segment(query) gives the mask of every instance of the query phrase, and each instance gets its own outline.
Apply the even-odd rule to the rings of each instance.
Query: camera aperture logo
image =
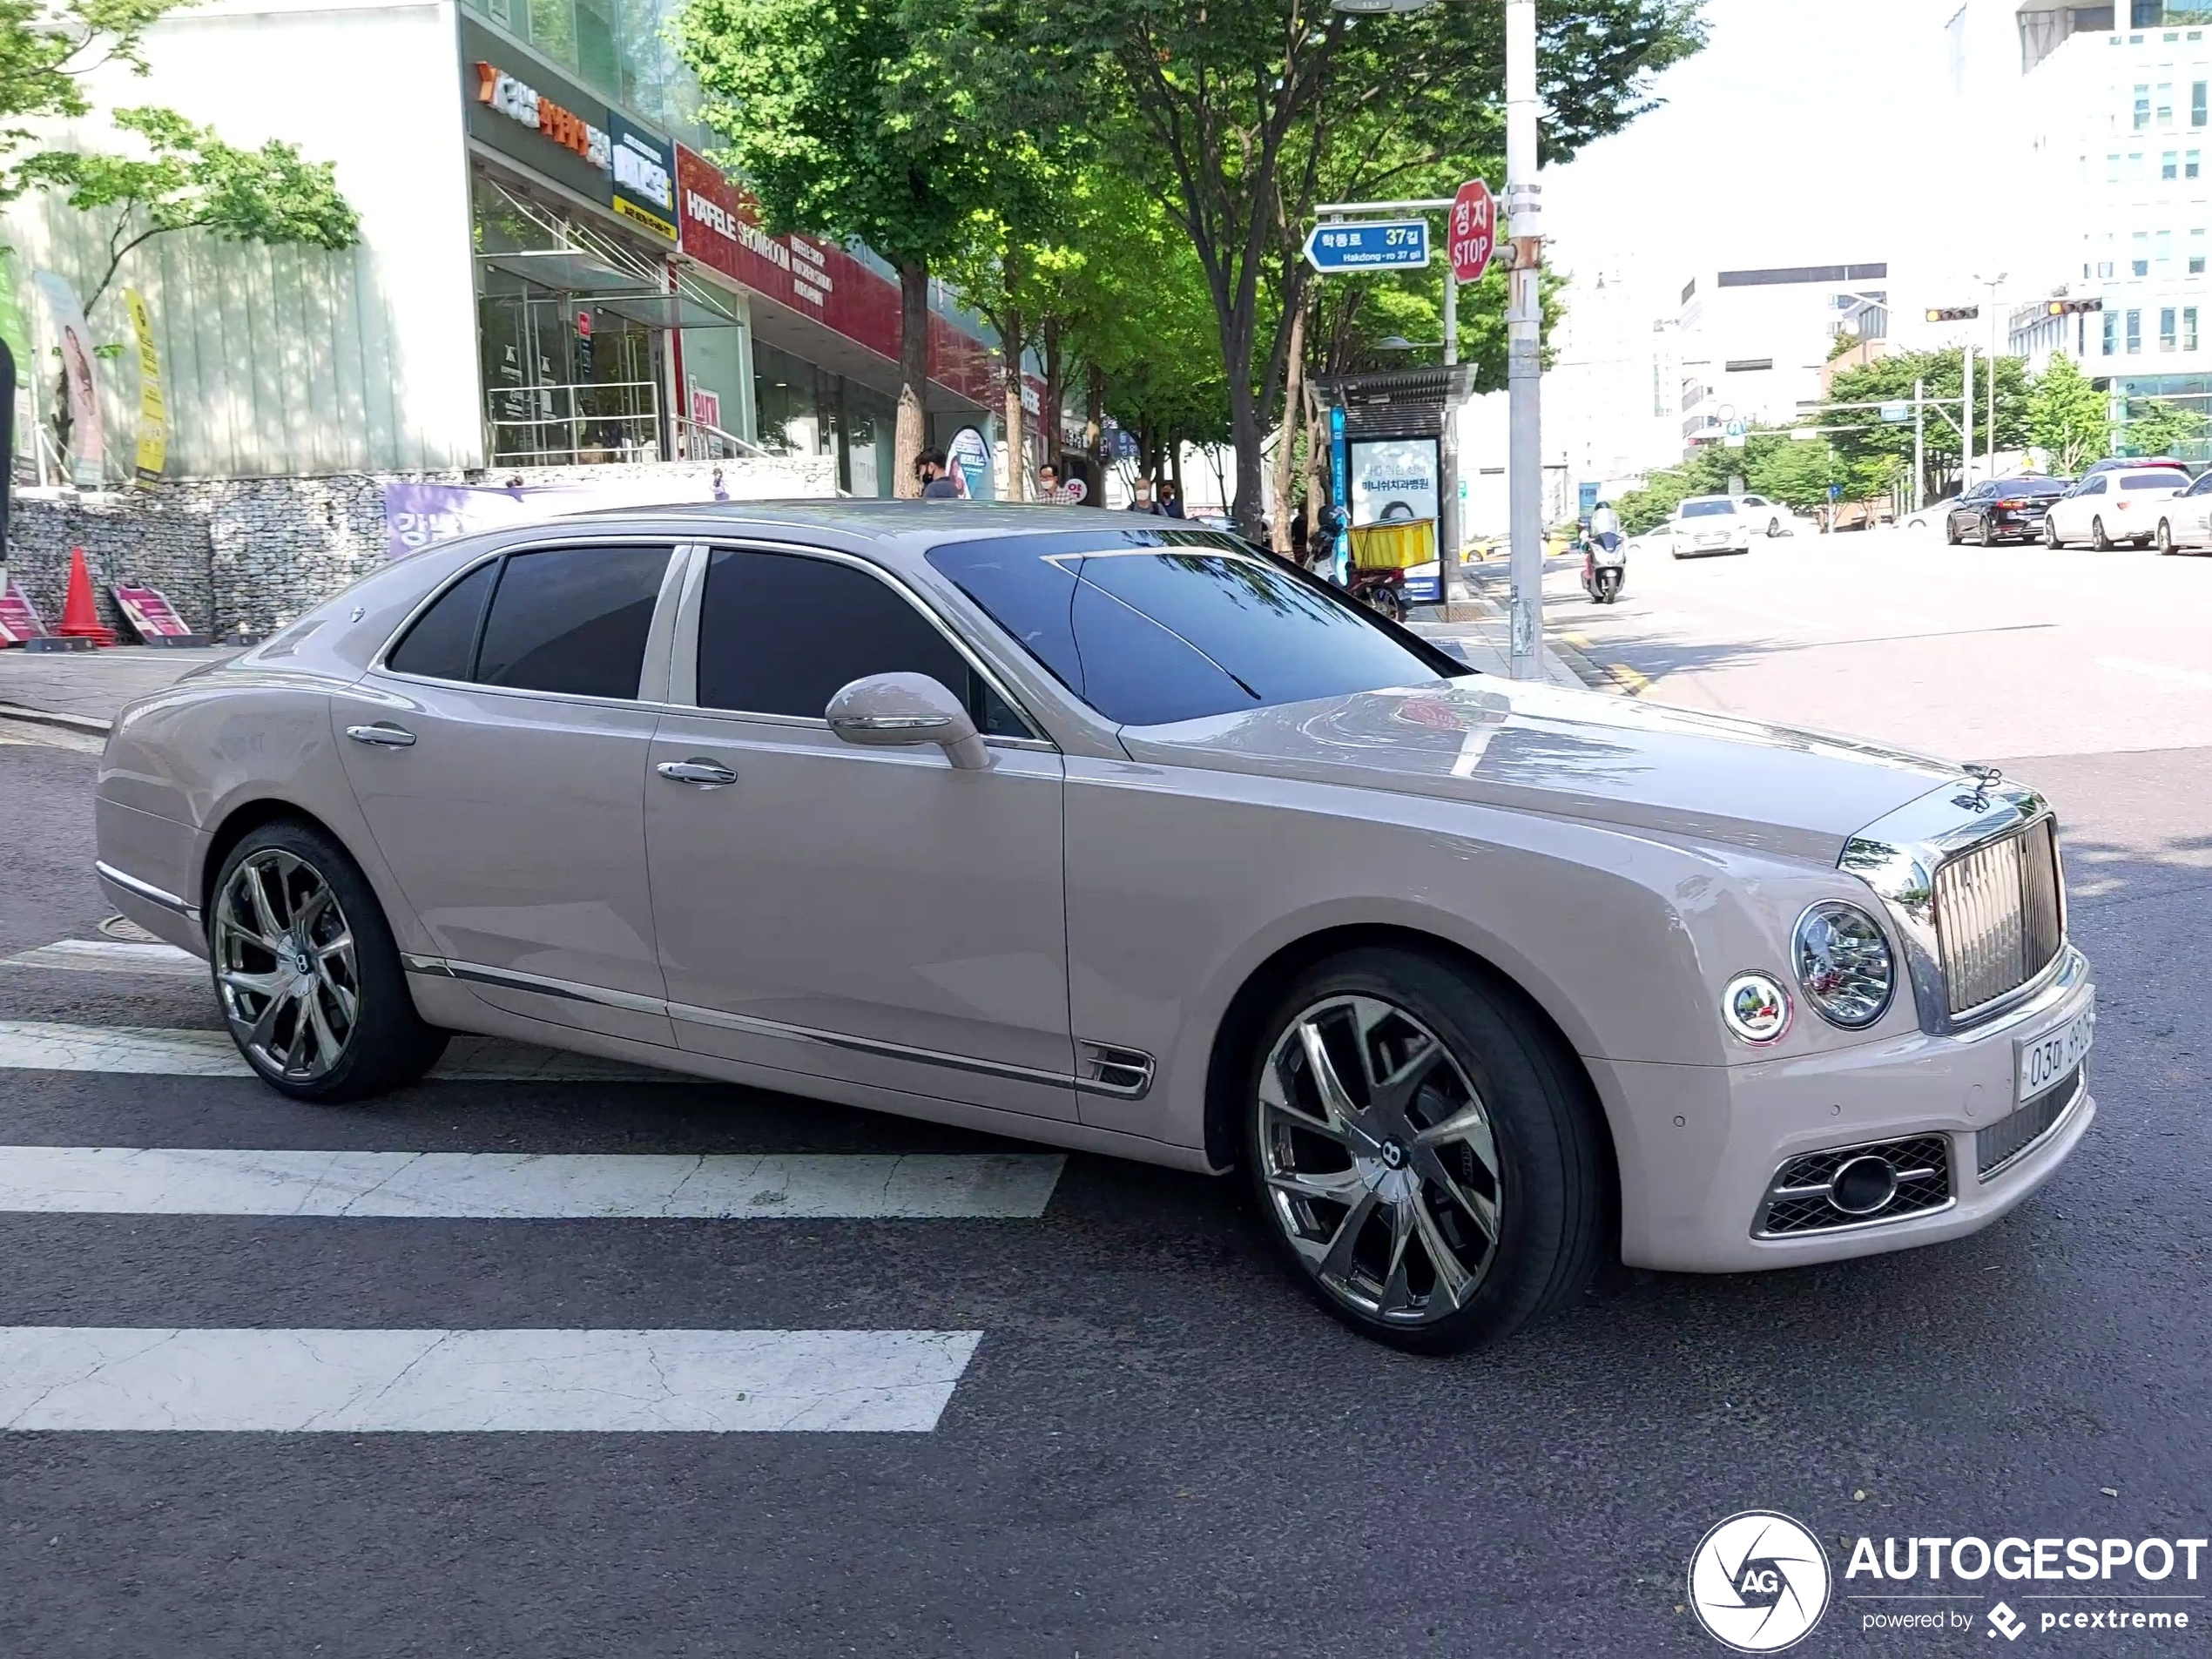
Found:
[[[1747,1511],[1727,1518],[1708,1532],[1691,1557],[1688,1587],[1689,1604],[1706,1632],[1725,1645],[1743,1653],[1774,1653],[1792,1646],[1812,1630],[1827,1608],[1831,1592],[1831,1569],[1824,1548],[1811,1532],[1791,1518],[1773,1512]]]

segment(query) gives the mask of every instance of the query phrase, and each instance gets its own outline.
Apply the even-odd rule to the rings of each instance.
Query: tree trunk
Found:
[[[900,381],[897,408],[894,462],[895,494],[900,498],[917,499],[921,492],[916,463],[927,443],[926,400],[928,364],[928,272],[926,264],[905,263],[899,266],[900,283]]]
[[[1271,546],[1276,553],[1287,557],[1291,551],[1292,485],[1296,474],[1296,450],[1304,420],[1304,357],[1308,306],[1302,296],[1291,320],[1281,418],[1278,425],[1271,513]]]
[[[1182,462],[1183,442],[1180,434],[1171,432],[1166,442],[1168,475],[1174,485],[1178,504],[1184,502],[1184,494]]]
[[[1057,467],[1061,451],[1061,411],[1064,391],[1062,377],[1061,320],[1049,315],[1041,321],[1046,384],[1041,416],[1041,461],[1049,460]]]
[[[1086,424],[1085,430],[1086,446],[1103,478],[1106,458],[1103,426],[1104,419],[1105,375],[1102,368],[1093,362],[1087,368]]]
[[[1004,448],[1007,462],[1008,501],[1019,502],[1028,499],[1024,439],[1025,413],[1022,403],[1022,320],[1019,307],[1009,307],[1005,314],[1005,327],[1001,329],[1003,355],[1003,397]]]

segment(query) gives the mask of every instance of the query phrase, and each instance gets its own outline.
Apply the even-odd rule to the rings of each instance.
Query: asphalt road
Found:
[[[1644,695],[1849,729],[2001,763],[2055,797],[2069,829],[2074,927],[2100,974],[2096,1127],[2054,1184],[2003,1223],[1966,1241],[1900,1256],[1770,1276],[1622,1282],[1492,1355],[1439,1362],[1393,1354],[1341,1332],[1280,1276],[1228,1190],[1198,1179],[1071,1157],[1042,1214],[1028,1220],[540,1220],[0,1213],[0,1326],[981,1332],[934,1427],[919,1433],[0,1433],[0,1652],[35,1655],[1718,1654],[1682,1609],[1685,1563],[1708,1527],[1747,1507],[1782,1509],[1824,1536],[1839,1575],[1853,1535],[2203,1536],[2212,1533],[2206,1086],[2212,1015],[2201,961],[2212,900],[2212,560],[1973,553],[1858,536],[1632,574],[1621,607],[1556,619],[1651,682]],[[989,1154],[1004,1143],[771,1096],[681,1082],[432,1082],[369,1108],[294,1107],[246,1079],[0,1069],[0,1144],[563,1153]],[[0,739],[0,957],[97,933],[105,911],[89,877],[91,756]],[[203,984],[130,972],[0,967],[0,1022],[213,1028]],[[1840,1601],[1800,1652],[1990,1652],[1986,1632],[1862,1635],[1855,1604]],[[2022,1648],[2202,1652],[2209,1611],[2185,1635],[2030,1636]]]

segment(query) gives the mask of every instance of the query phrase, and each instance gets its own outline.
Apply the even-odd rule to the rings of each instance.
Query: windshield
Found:
[[[2157,489],[2175,490],[2185,486],[2186,475],[2174,470],[2155,471],[2128,474],[2121,482],[2120,488],[2128,491]]]
[[[1734,502],[1725,500],[1686,502],[1681,505],[1681,516],[1684,518],[1732,516],[1734,509]]]
[[[1001,537],[935,547],[927,559],[1020,643],[1072,693],[1117,725],[1158,725],[1351,692],[1429,683],[1474,671],[1310,577],[1224,535],[1143,529]]]

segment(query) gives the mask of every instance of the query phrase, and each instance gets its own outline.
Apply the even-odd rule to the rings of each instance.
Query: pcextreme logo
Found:
[[[1730,1516],[1707,1533],[1693,1554],[1689,1570],[1689,1603],[1708,1635],[1737,1651],[1760,1654],[1778,1652],[1797,1643],[1813,1629],[1828,1606],[1832,1587],[1829,1561],[1820,1541],[1799,1522],[1779,1513],[1753,1510]]]

